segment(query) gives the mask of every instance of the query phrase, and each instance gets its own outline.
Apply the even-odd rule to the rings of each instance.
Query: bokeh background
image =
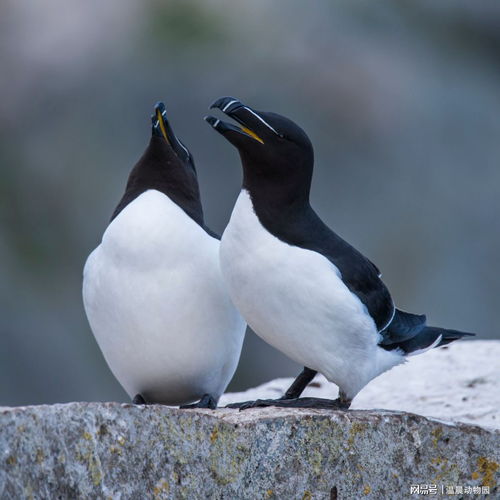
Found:
[[[400,308],[427,313],[431,323],[480,333],[481,339],[498,338],[500,231],[500,5],[496,0],[476,2],[462,0],[372,1],[287,0],[236,2],[229,0],[120,0],[73,2],[58,0],[4,0],[0,8],[0,405],[90,400],[128,400],[109,371],[87,325],[81,301],[81,273],[87,255],[96,246],[123,191],[128,172],[144,150],[150,135],[149,116],[156,100],[164,100],[175,130],[196,158],[207,223],[222,233],[238,193],[241,177],[237,153],[201,120],[209,104],[220,95],[235,95],[255,108],[283,113],[303,126],[315,145],[316,161],[312,202],[325,221],[378,265]],[[249,333],[238,370],[230,389],[239,390],[275,377],[294,375],[299,367]]]

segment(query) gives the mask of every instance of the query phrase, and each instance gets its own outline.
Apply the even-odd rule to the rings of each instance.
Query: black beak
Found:
[[[233,97],[222,97],[213,102],[209,109],[215,109],[215,108],[219,109],[230,116],[232,112],[236,111],[238,109],[245,107],[241,101]]]
[[[189,160],[191,156],[188,150],[175,135],[167,117],[166,107],[163,102],[158,102],[155,106],[153,115],[151,115],[152,125],[152,135],[158,137],[165,139],[179,158],[185,161]]]
[[[216,130],[223,135],[226,132],[231,131],[239,133],[242,133],[242,129],[234,124],[227,122],[221,120],[212,116],[205,116],[204,119],[208,123]]]
[[[264,145],[266,136],[271,132],[277,133],[260,115],[258,112],[245,105],[239,100],[233,97],[222,97],[215,101],[210,107],[210,109],[216,108],[237,122],[240,126],[224,121],[212,116],[208,116],[204,118],[213,128],[223,135],[232,143],[236,146],[241,145],[241,138],[250,138]]]

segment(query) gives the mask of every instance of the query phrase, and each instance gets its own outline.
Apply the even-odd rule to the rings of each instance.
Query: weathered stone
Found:
[[[0,498],[79,498],[270,499],[399,499],[409,497],[411,484],[436,484],[439,490],[449,485],[490,487],[490,498],[498,498],[500,492],[497,486],[500,457],[500,432],[463,424],[452,425],[412,414],[384,411],[362,411],[336,412],[320,410],[254,409],[243,412],[235,410],[179,410],[161,406],[141,407],[111,403],[72,403],[60,405],[3,409],[0,413]]]

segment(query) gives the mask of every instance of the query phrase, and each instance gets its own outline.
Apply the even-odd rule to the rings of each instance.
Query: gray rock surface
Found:
[[[452,425],[412,414],[386,411],[362,411],[336,412],[320,410],[254,409],[243,412],[228,409],[208,410],[179,410],[166,407],[143,407],[113,403],[73,403],[60,405],[13,408],[0,410],[0,499],[43,498],[85,498],[264,499],[386,499],[417,498],[410,495],[410,486],[435,484],[439,490],[447,486],[490,487],[490,498],[499,498],[498,482],[500,455],[500,432],[466,424]]]

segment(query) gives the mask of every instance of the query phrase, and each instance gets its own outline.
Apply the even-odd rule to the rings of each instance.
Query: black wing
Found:
[[[370,315],[373,319],[379,331],[384,330],[394,316],[394,305],[389,292],[380,278],[380,270],[359,252],[325,225],[310,206],[291,207],[285,212],[270,206],[263,207],[260,203],[254,205],[258,218],[265,228],[275,236],[286,243],[320,253],[328,259],[339,269],[343,281],[352,293],[356,295],[366,307]]]
[[[385,343],[383,341],[380,345],[383,349],[391,351],[397,349],[406,355],[419,353],[421,351],[425,351],[432,347],[440,347],[462,338],[475,336],[475,333],[464,332],[429,326],[426,325],[413,336],[393,343]]]
[[[383,338],[379,345],[384,346],[389,346],[405,342],[417,336],[426,326],[426,315],[417,315],[396,309],[393,319],[386,329],[382,333]]]
[[[384,330],[391,321],[394,314],[394,305],[390,294],[387,288],[380,278],[380,270],[358,251],[333,232],[327,228],[330,234],[325,233],[322,244],[312,248],[326,257],[339,269],[343,281],[351,292],[355,294],[366,307],[377,327],[378,331]]]

